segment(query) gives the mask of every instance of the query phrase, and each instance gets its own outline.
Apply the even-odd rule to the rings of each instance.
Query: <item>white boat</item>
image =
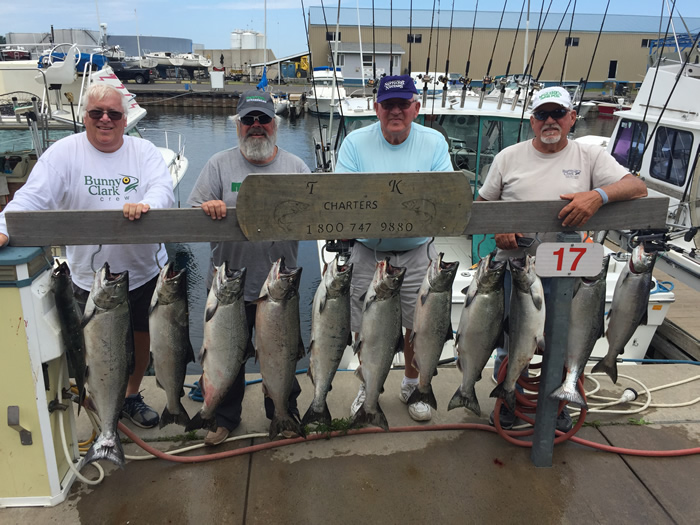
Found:
[[[38,158],[53,142],[69,134],[81,131],[83,127],[81,116],[85,92],[90,85],[97,83],[111,84],[130,99],[125,134],[141,136],[137,125],[147,114],[108,65],[94,72],[92,64],[86,62],[83,76],[77,75],[76,60],[55,61],[47,68],[37,68],[37,61],[0,62],[0,165],[0,174],[6,178],[9,194],[0,195],[0,204],[4,204],[13,193],[25,182]],[[171,175],[174,189],[178,186],[188,169],[188,161],[184,154],[185,140],[179,133],[161,130],[149,136],[162,154]],[[78,47],[73,45],[65,56],[77,58]],[[68,92],[72,94],[72,103],[67,98]],[[49,90],[49,85],[61,87]],[[22,92],[20,97],[15,92]]]
[[[178,67],[184,65],[185,59],[179,56],[178,54],[169,52],[154,52],[150,53],[146,53],[144,57],[155,60],[158,66],[162,66],[171,67],[173,66]]]
[[[631,171],[637,171],[649,188],[649,195],[669,196],[668,231],[665,240],[670,249],[662,254],[656,265],[659,269],[700,291],[700,235],[697,230],[700,225],[700,100],[697,95],[700,88],[699,67],[663,59],[657,67],[650,68],[630,109],[614,113],[619,119],[607,144],[607,148],[617,161]],[[624,247],[633,235],[629,232],[611,232],[611,236]],[[603,141],[601,137],[584,137],[578,140]]]
[[[180,64],[184,67],[207,68],[212,65],[212,61],[205,56],[193,53],[184,53],[176,55],[176,59],[182,59],[184,63]]]
[[[340,68],[336,68],[335,74],[331,67],[319,67],[313,69],[313,80],[311,90],[307,96],[309,113],[325,115],[330,113],[333,106],[335,114],[339,112],[338,107],[342,100],[346,100],[347,96],[346,91],[343,85],[344,81]]]
[[[440,97],[427,97],[426,104],[422,106],[417,121],[423,125],[427,115],[435,115],[436,121],[446,133],[453,167],[467,175],[474,195],[482,185],[494,157],[498,152],[520,140],[528,140],[532,136],[529,121],[530,114],[528,109],[523,114],[522,103],[529,105],[529,100],[524,100],[525,89],[522,96],[510,101],[501,100],[497,97],[465,97],[463,105],[459,97],[448,97],[443,108]],[[462,290],[467,288],[474,274],[471,267],[495,247],[492,236],[475,235],[468,237],[437,237],[434,241],[437,251],[445,254],[444,261],[460,261],[460,269],[452,290],[452,316],[453,330],[457,328],[464,301]],[[662,322],[675,298],[672,292],[663,292],[652,295],[649,304],[649,325],[639,327],[626,347],[625,357],[643,359],[656,329]],[[376,115],[371,105],[351,107],[349,98],[342,103],[344,118],[344,131],[339,144],[345,134],[376,121]],[[611,302],[615,284],[624,264],[623,262],[610,263],[608,274],[608,288],[607,307]],[[315,148],[320,161],[319,166],[323,165],[322,153],[331,159],[326,164],[333,164],[334,154],[328,143],[336,143],[335,138],[329,136],[320,147]],[[340,367],[351,368],[357,366],[357,360],[348,348]],[[607,340],[603,339],[597,343],[593,356],[602,357],[607,351]],[[454,346],[450,341],[444,346],[442,359],[455,358]],[[318,241],[318,248],[322,265],[324,241]],[[403,365],[403,354],[398,354],[395,359],[395,366]],[[326,252],[325,259],[329,260],[332,255]]]

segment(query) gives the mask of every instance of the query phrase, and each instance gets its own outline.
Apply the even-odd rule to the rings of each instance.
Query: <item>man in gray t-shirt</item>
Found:
[[[274,112],[274,106],[269,94],[257,91],[250,91],[241,95],[235,120],[239,146],[215,154],[204,167],[188,199],[189,205],[202,208],[207,215],[216,220],[226,217],[226,207],[236,207],[238,192],[242,182],[250,173],[311,173],[303,161],[294,155],[279,148],[276,144],[278,122]],[[211,243],[212,259],[207,278],[207,290],[211,287],[214,269],[226,260],[231,268],[247,268],[244,296],[246,304],[246,315],[251,336],[255,320],[256,305],[251,302],[258,298],[260,291],[274,261],[284,256],[286,264],[291,267],[297,265],[298,241],[258,242],[241,241]],[[245,384],[245,370],[242,366],[240,372],[228,393],[216,410],[217,430],[209,432],[205,438],[205,445],[221,444],[240,423]],[[296,400],[301,390],[296,378],[289,402],[289,412],[298,417]],[[274,411],[274,404],[266,397],[265,401],[266,413],[270,419]]]

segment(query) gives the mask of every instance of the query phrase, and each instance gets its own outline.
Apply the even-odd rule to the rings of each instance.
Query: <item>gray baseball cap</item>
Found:
[[[260,112],[272,118],[276,117],[275,116],[274,102],[272,100],[270,93],[256,90],[251,90],[240,95],[237,107],[237,114],[242,117],[252,112]]]

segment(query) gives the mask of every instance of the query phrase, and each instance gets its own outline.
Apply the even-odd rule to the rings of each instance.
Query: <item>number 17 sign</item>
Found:
[[[604,254],[603,245],[596,243],[543,243],[537,247],[535,267],[537,275],[541,277],[593,277],[601,272]]]

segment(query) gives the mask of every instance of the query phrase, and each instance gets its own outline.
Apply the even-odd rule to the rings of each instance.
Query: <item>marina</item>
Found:
[[[696,523],[700,506],[691,489],[700,470],[700,327],[698,323],[700,166],[697,92],[697,39],[682,37],[687,54],[649,60],[645,81],[626,82],[641,63],[639,49],[605,65],[608,81],[564,85],[581,111],[578,119],[563,109],[536,112],[531,104],[554,70],[543,63],[538,75],[508,75],[491,77],[492,44],[477,43],[479,80],[440,72],[437,50],[428,76],[411,62],[411,45],[428,39],[427,29],[414,27],[405,44],[383,44],[380,66],[412,73],[421,106],[414,122],[437,129],[445,139],[452,171],[393,166],[381,173],[336,173],[339,149],[350,133],[378,121],[369,88],[353,86],[373,69],[362,47],[346,39],[351,30],[367,42],[369,27],[360,28],[360,12],[339,7],[335,34],[320,24],[320,8],[309,9],[308,56],[268,61],[267,27],[245,68],[227,62],[244,56],[243,49],[225,53],[142,52],[160,62],[168,81],[121,85],[107,62],[74,46],[52,48],[39,63],[12,55],[0,64],[0,146],[0,191],[9,200],[55,137],[80,131],[84,91],[91,82],[111,82],[129,98],[126,132],[154,141],[171,171],[176,204],[170,209],[154,209],[136,221],[126,221],[120,209],[7,212],[10,246],[0,250],[0,311],[7,364],[0,372],[0,398],[7,401],[7,424],[0,427],[0,464],[8,474],[0,484],[0,522],[105,523],[418,523],[436,519],[443,523]],[[188,273],[173,326],[158,332],[159,353],[151,346],[156,378],[149,372],[138,388],[168,427],[148,428],[123,415],[121,390],[114,403],[116,417],[107,416],[108,381],[128,381],[134,328],[94,329],[99,280],[95,280],[79,332],[97,334],[83,344],[88,350],[88,399],[80,410],[81,387],[50,269],[62,246],[104,245],[153,244],[166,248],[170,265],[162,271],[148,311],[151,322],[166,299],[158,290],[180,267]],[[374,281],[363,297],[362,329],[352,342],[348,321],[326,317],[338,356],[328,380],[318,361],[330,360],[313,325],[331,302],[325,272],[349,272],[347,239],[374,235],[391,240],[424,236],[440,255],[427,272],[460,266],[444,292],[444,310],[426,325],[436,327],[435,375],[415,353],[421,381],[406,398],[401,310],[378,306],[378,290],[404,278],[400,263],[378,260]],[[565,203],[553,200],[476,200],[497,154],[536,135],[536,121],[575,121],[569,139],[605,147],[618,163],[647,182],[649,197],[609,203],[602,188],[603,205],[589,219],[585,238],[556,218]],[[238,145],[236,110],[242,93],[256,87],[272,93],[277,145],[300,158],[312,172],[285,177],[262,171],[230,186],[237,198],[220,221],[187,203],[201,170],[214,154]],[[298,270],[275,258],[257,306],[254,360],[243,336],[246,317],[241,293],[215,337],[211,326],[248,270],[215,265],[214,283],[207,285],[216,241],[299,241]],[[476,286],[499,266],[491,260],[495,234],[517,231],[560,232],[556,244],[545,242],[536,256],[510,260],[514,291],[508,320],[497,309],[484,311],[480,322],[464,319],[477,308]],[[222,425],[205,412],[232,383],[242,362],[246,389],[240,422],[225,443],[213,447],[205,424]],[[497,342],[477,332],[492,327],[512,340],[510,360],[519,366],[513,341],[519,336],[530,355],[522,373],[505,392],[506,366],[494,377]],[[565,46],[554,53],[562,78],[584,67],[576,48],[600,21],[596,14],[575,23],[573,13]],[[462,14],[446,38],[464,53],[466,31],[477,26]],[[592,342],[578,369],[586,371],[576,386],[570,352],[580,340]],[[173,387],[163,372],[163,357],[178,354],[175,375],[184,380]],[[503,30],[515,50],[520,22],[509,12]],[[581,290],[596,282],[595,308],[580,310]],[[106,290],[124,278],[105,267],[97,271]],[[637,40],[630,28],[627,35],[605,34],[604,47]],[[441,292],[417,290],[417,311]],[[422,421],[411,412],[417,397],[433,417]],[[269,126],[273,113],[260,113],[245,126]],[[556,430],[567,402],[574,426]],[[531,325],[516,324],[527,308],[536,308]],[[503,419],[506,405],[515,409],[513,430]],[[99,109],[106,125],[123,113]],[[646,46],[679,45],[678,40],[658,38]],[[302,389],[297,401],[290,394],[293,374]],[[323,423],[316,427],[305,425],[312,409]],[[389,342],[375,351],[366,334]],[[529,275],[534,279],[520,296],[516,286]],[[186,69],[190,77],[171,80],[173,70]],[[540,278],[549,278],[545,310]],[[413,109],[394,100],[386,111]],[[104,364],[95,357],[95,344],[105,348]],[[385,12],[377,27],[394,27]],[[380,307],[391,313],[367,323]],[[130,315],[123,291],[120,314]],[[35,96],[5,99],[22,90]],[[438,12],[438,35],[447,22]],[[319,382],[327,389],[318,407]],[[551,19],[537,29],[554,30]]]

